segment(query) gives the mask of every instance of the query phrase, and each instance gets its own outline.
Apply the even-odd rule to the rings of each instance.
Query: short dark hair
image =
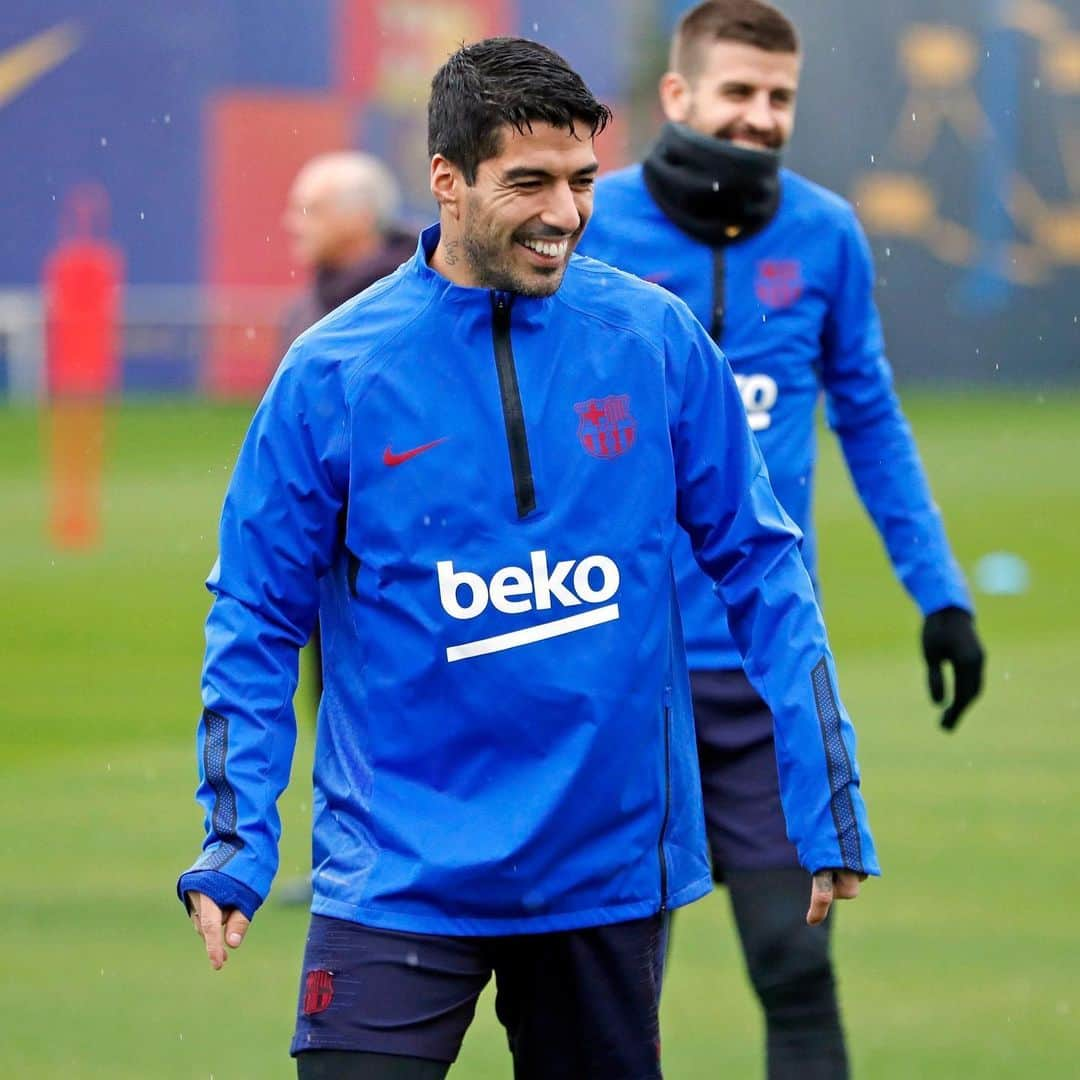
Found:
[[[703,65],[703,46],[720,41],[731,41],[750,45],[768,52],[799,53],[798,33],[793,24],[782,12],[761,0],[706,0],[681,16],[672,39],[669,63],[670,69],[688,78],[696,76]]]
[[[475,182],[478,164],[500,153],[502,129],[509,124],[522,134],[538,121],[576,133],[577,125],[591,137],[600,133],[611,119],[611,110],[595,98],[582,79],[559,54],[541,44],[521,38],[497,37],[460,47],[433,77],[428,108],[428,155],[440,154],[461,169],[469,186]]]

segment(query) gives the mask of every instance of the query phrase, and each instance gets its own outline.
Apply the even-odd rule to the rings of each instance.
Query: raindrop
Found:
[[[916,123],[917,122],[916,113],[912,111],[911,117],[912,123]]]
[[[145,220],[145,212],[141,211],[139,213],[139,217],[140,221]]]
[[[1041,80],[1036,77],[1032,81],[1033,88],[1037,90],[1041,88]]]
[[[533,32],[538,32],[539,30],[539,23],[537,22],[533,22],[532,27]]]
[[[712,189],[715,193],[719,191],[719,181],[714,180],[712,184]]]
[[[103,136],[100,139],[100,144],[102,147],[106,147],[108,143],[107,142],[107,138]]]
[[[250,341],[255,339],[256,333],[255,328],[251,326],[246,328],[245,335],[246,339]]]
[[[886,246],[885,251],[885,256],[887,257],[891,257],[891,248]]]
[[[419,965],[419,957],[417,951],[410,950],[406,955],[405,959],[408,966],[415,967]]]
[[[164,124],[171,124],[171,114],[167,113],[164,116]]]
[[[876,159],[875,155],[872,152],[869,156],[870,163],[873,164],[875,163]]]

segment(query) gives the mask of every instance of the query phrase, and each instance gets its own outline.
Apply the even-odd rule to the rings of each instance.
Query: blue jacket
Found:
[[[939,511],[933,502],[910,430],[895,395],[873,296],[874,275],[868,247],[855,215],[846,201],[786,169],[781,172],[781,205],[772,220],[757,233],[715,251],[683,231],[663,214],[646,188],[639,164],[602,178],[597,187],[594,213],[579,250],[665,287],[685,301],[706,329],[717,329],[717,340],[730,362],[780,502],[804,533],[803,555],[812,577],[816,570],[816,546],[811,509],[815,456],[815,411],[823,389],[829,424],[838,436],[859,495],[884,540],[895,571],[924,614],[949,606],[972,609],[963,576],[949,549]],[[700,570],[686,542],[676,547],[676,568],[689,662],[692,670],[737,669],[741,662],[737,638],[719,617],[712,582]]]
[[[697,899],[710,889],[692,718],[669,559],[681,523],[719,587],[752,673],[775,711],[785,809],[800,856],[809,870],[834,865],[877,872],[859,789],[852,730],[836,695],[831,656],[794,527],[773,496],[730,370],[684,304],[661,289],[591,260],[574,257],[557,294],[541,300],[456,286],[428,267],[439,233],[432,227],[412,260],[304,333],[289,352],[251,423],[225,501],[209,619],[198,742],[207,833],[203,855],[180,883],[253,910],[268,891],[277,866],[277,799],[288,779],[296,732],[292,708],[299,650],[321,617],[325,677],[314,766],[313,912],[402,931],[487,935],[567,929],[638,918]]]

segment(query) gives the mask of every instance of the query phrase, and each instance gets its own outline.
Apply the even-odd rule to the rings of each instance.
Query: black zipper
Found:
[[[716,344],[720,346],[723,333],[726,313],[725,278],[726,274],[725,251],[723,247],[715,247],[713,251],[713,277],[712,318],[710,330],[710,335]]]
[[[512,348],[510,329],[511,321],[510,313],[512,298],[510,294],[494,291],[491,294],[493,343],[518,517],[523,518],[536,509],[535,488],[524,417]]]
[[[664,811],[658,841],[658,848],[660,879],[660,915],[666,911],[668,895],[668,875],[664,844],[670,813],[671,794],[670,773],[670,705],[665,705],[663,714],[664,720]]]

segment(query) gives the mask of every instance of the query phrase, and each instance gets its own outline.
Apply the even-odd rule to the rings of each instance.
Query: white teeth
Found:
[[[550,242],[535,240],[522,241],[523,245],[539,253],[549,257],[560,257],[566,254],[568,247],[568,241]]]

